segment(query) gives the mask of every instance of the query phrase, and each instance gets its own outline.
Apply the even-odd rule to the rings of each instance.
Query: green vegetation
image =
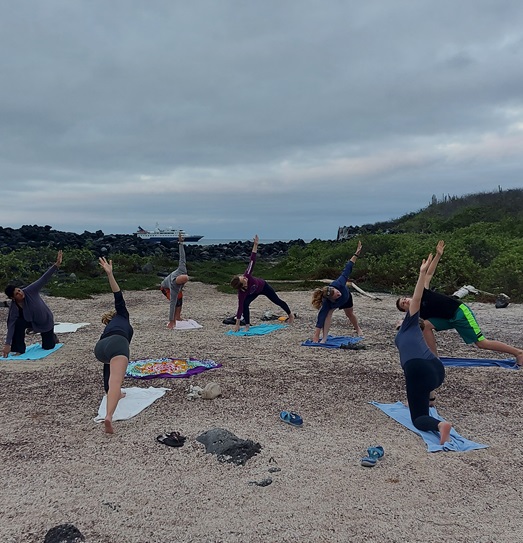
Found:
[[[292,246],[286,257],[276,263],[264,261],[261,253],[256,266],[256,274],[267,279],[278,290],[308,290],[320,285],[319,279],[334,279],[354,252],[357,238],[363,242],[362,255],[353,270],[352,278],[365,290],[408,294],[414,286],[421,260],[434,249],[439,239],[445,239],[446,250],[432,284],[443,292],[451,293],[467,283],[487,292],[508,294],[514,302],[523,300],[523,189],[489,194],[482,194],[459,198],[449,198],[442,202],[435,201],[424,210],[387,223],[376,223],[371,234],[369,225],[352,230],[353,239],[339,242],[316,240],[304,247]],[[87,249],[66,249],[64,253],[62,271],[49,285],[50,294],[73,298],[84,298],[107,291],[107,281],[93,253]],[[165,257],[143,257],[125,254],[112,254],[118,281],[125,290],[158,288],[161,279],[157,274],[171,270],[173,261]],[[9,281],[29,283],[39,277],[56,258],[56,250],[24,249],[0,256],[0,285],[4,288]],[[215,285],[222,292],[234,292],[228,283],[233,275],[244,271],[247,261],[243,260],[231,262],[188,262],[189,273],[193,280]]]

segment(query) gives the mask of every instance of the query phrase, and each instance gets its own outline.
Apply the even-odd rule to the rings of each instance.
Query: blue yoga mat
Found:
[[[450,440],[443,445],[439,444],[439,433],[435,432],[424,432],[416,429],[412,423],[409,410],[404,404],[399,401],[393,404],[379,403],[372,400],[370,403],[407,428],[421,436],[427,446],[429,452],[449,451],[462,452],[479,449],[487,448],[489,445],[480,444],[467,439],[458,434],[453,428],[450,434]],[[438,414],[436,408],[431,407],[429,411],[430,415],[435,418],[442,421],[444,420]]]
[[[255,336],[268,334],[274,331],[288,327],[287,325],[281,324],[259,324],[261,325],[251,326],[248,331],[241,329],[237,332],[230,330],[225,335],[244,336]]]
[[[56,344],[54,348],[49,350],[44,350],[39,343],[28,346],[25,353],[17,356],[13,355],[13,353],[9,353],[7,358],[3,357],[0,357],[0,360],[35,360],[42,359],[48,356],[63,346],[63,344],[61,343]]]
[[[308,339],[301,344],[302,346],[315,347],[331,348],[331,349],[335,348],[339,349],[342,345],[353,344],[360,342],[363,338],[359,337],[347,336],[332,336],[328,335],[326,343],[314,342]]]
[[[439,357],[444,366],[469,367],[501,367],[507,369],[519,369],[515,359],[477,359],[455,358]]]

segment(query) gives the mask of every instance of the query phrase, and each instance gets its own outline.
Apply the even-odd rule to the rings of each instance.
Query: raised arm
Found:
[[[114,277],[113,272],[113,267],[112,260],[107,261],[105,257],[100,257],[99,262],[101,266],[104,270],[106,272],[111,289],[113,293],[119,292],[120,289]]]
[[[181,274],[187,274],[185,247],[184,249],[183,237],[181,241],[179,239],[179,263],[177,271]]]
[[[417,283],[412,297],[409,305],[408,312],[411,315],[413,315],[420,310],[421,302],[422,297],[425,286],[426,281],[426,277],[433,261],[433,255],[429,254],[426,260],[424,258],[420,267],[419,275]]]
[[[440,259],[444,252],[445,244],[443,240],[440,240],[437,245],[436,250],[436,254],[433,259],[431,264],[425,276],[425,280],[424,287],[428,289],[433,276]]]
[[[254,242],[252,251],[253,253],[257,253],[258,247],[259,238],[257,234],[256,234],[253,239]]]
[[[356,263],[356,260],[360,255],[362,247],[361,241],[358,241],[358,245],[356,251],[353,255],[350,260],[351,261],[354,263],[352,264]]]

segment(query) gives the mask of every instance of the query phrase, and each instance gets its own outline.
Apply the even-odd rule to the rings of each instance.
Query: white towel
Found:
[[[133,387],[129,388],[123,388],[122,390],[127,395],[119,401],[113,417],[113,422],[117,420],[124,420],[132,418],[154,402],[156,400],[164,395],[169,388],[158,388],[152,387],[146,388]],[[106,395],[104,395],[99,408],[98,414],[93,420],[96,422],[102,422],[105,418],[107,409],[106,404]]]
[[[189,320],[177,321],[176,320],[176,324],[175,329],[179,329],[183,330],[192,329],[202,328],[203,326],[199,324],[195,321],[191,319],[187,319]]]
[[[54,330],[55,333],[76,332],[79,328],[86,326],[87,326],[91,323],[55,323]]]

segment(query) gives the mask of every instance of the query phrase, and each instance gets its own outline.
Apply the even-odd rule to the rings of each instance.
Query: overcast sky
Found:
[[[427,206],[433,197],[523,187],[523,2],[519,0],[354,0],[44,0],[0,0],[0,226],[17,228],[23,224],[51,225],[54,229],[77,232],[102,230],[106,233],[130,233],[141,227],[172,226],[210,238],[250,238],[257,232],[262,239],[335,239],[338,227],[392,219]]]

